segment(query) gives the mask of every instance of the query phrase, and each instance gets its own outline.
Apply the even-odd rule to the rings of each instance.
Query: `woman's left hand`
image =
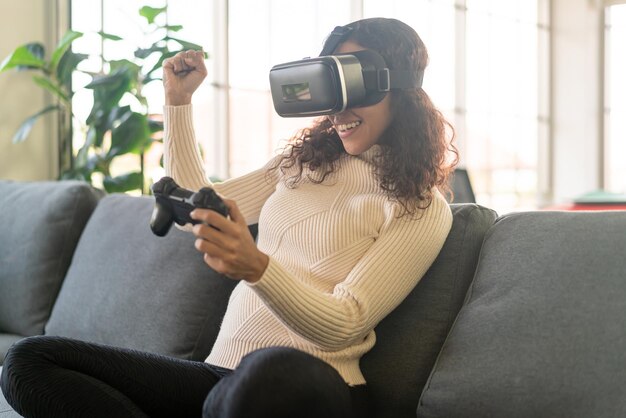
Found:
[[[195,242],[196,249],[204,254],[204,262],[217,272],[236,280],[245,280],[252,283],[258,281],[262,276],[269,262],[269,257],[258,249],[255,242],[241,213],[233,200],[223,199],[229,210],[230,219],[226,218],[217,212],[209,209],[194,209],[190,215],[193,219],[202,221],[203,223],[194,225],[192,231],[197,238]]]

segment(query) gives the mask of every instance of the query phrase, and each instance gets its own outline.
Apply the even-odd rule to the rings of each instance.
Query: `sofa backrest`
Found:
[[[361,363],[376,410],[376,416],[394,418],[415,417],[415,412],[420,394],[447,334],[461,306],[474,274],[479,252],[486,232],[498,216],[494,211],[475,204],[452,204],[451,208],[454,215],[452,228],[438,257],[422,279],[401,305],[379,324],[376,329],[377,342],[372,351],[364,356]]]
[[[515,213],[500,218],[487,234],[474,280],[468,292],[467,298],[445,343],[421,398],[417,416],[421,418],[466,417],[535,417],[602,418],[626,417],[626,212],[540,212]]]
[[[88,223],[76,249],[75,255],[46,328],[46,335],[56,335],[159,353],[187,359],[204,360],[208,354],[216,337],[229,296],[235,283],[210,270],[194,247],[194,235],[173,227],[165,237],[157,237],[150,230],[149,223],[155,200],[149,197],[133,197],[121,194],[111,194],[102,199]]]
[[[79,238],[86,223],[97,204],[100,194],[86,183],[74,181],[54,182],[21,182],[0,180],[0,222],[2,229],[0,236],[0,365],[9,346],[21,337],[42,334],[72,257]]]

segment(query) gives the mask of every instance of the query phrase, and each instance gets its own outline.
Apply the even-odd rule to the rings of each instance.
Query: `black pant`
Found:
[[[232,371],[200,362],[188,361],[134,350],[112,347],[57,337],[40,336],[27,338],[16,343],[7,354],[2,371],[1,388],[7,400],[17,412],[27,417],[88,417],[92,418],[145,417],[218,417],[222,418],[249,417],[297,417],[326,418],[367,417],[369,410],[364,386],[349,387],[332,367],[318,359],[295,349],[278,347],[259,350],[244,357],[236,370]]]

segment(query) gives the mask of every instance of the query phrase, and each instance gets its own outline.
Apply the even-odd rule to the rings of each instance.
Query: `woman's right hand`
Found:
[[[180,52],[163,62],[163,82],[165,94],[165,104],[175,106],[190,104],[192,95],[202,82],[207,75],[207,70],[204,61],[204,51],[197,51],[190,50]]]

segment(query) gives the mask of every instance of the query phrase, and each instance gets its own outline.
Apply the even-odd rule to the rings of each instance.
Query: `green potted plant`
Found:
[[[168,9],[145,6],[138,11],[147,21],[149,34],[157,34],[157,40],[146,48],[138,47],[129,59],[104,61],[101,72],[89,74],[93,81],[81,88],[91,90],[93,95],[93,106],[86,121],[79,121],[72,111],[72,98],[76,92],[72,85],[72,75],[89,56],[72,51],[72,43],[84,34],[69,30],[48,58],[43,44],[30,43],[17,47],[0,65],[0,73],[11,70],[34,72],[33,81],[53,95],[55,103],[38,111],[23,122],[14,135],[13,142],[17,143],[27,139],[33,126],[40,117],[51,112],[56,112],[59,120],[59,179],[78,179],[93,183],[93,173],[101,173],[103,187],[108,192],[123,192],[131,190],[145,191],[147,187],[142,163],[137,171],[132,171],[115,176],[111,175],[111,165],[115,159],[128,154],[137,155],[143,162],[143,153],[156,141],[161,141],[162,122],[148,114],[147,100],[142,94],[143,87],[160,79],[157,74],[164,60],[185,49],[202,50],[201,46],[178,38],[171,35],[183,29],[181,25],[159,24],[156,19]],[[81,127],[81,144],[76,150],[72,150],[73,122]],[[124,40],[120,36],[99,32],[100,36],[109,41],[118,42]],[[130,95],[139,106],[121,105],[121,99]]]

